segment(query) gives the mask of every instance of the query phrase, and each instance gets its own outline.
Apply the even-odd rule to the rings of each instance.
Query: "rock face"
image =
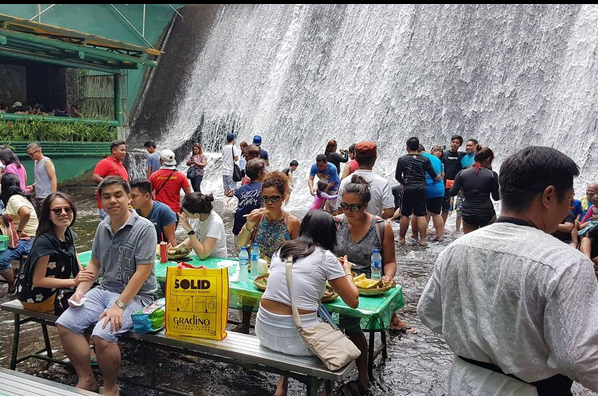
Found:
[[[130,142],[139,148],[147,136],[176,151],[179,161],[189,156],[191,140],[200,140],[207,151],[220,152],[226,132],[235,131],[240,140],[250,140],[255,133],[261,135],[273,169],[285,167],[294,158],[301,163],[296,177],[307,178],[308,165],[324,150],[327,139],[336,138],[341,148],[366,138],[377,142],[381,153],[375,169],[392,179],[397,157],[403,153],[406,138],[417,135],[425,146],[448,143],[452,134],[475,138],[483,145],[490,146],[497,155],[496,170],[503,157],[526,145],[552,145],[571,156],[580,165],[583,176],[577,182],[578,189],[591,179],[598,179],[598,172],[589,165],[598,161],[598,134],[596,130],[598,110],[598,35],[594,34],[598,19],[598,6],[592,5],[188,5],[174,25],[158,67],[147,90],[144,104],[134,125]],[[219,161],[215,159],[207,170],[204,182],[207,187],[220,180]],[[293,193],[307,201],[310,197],[302,181]]]

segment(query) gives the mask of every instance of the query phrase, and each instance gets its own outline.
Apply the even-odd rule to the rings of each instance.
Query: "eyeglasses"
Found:
[[[67,214],[71,214],[73,211],[72,207],[68,206],[64,207],[59,207],[51,209],[52,212],[57,216],[61,215],[63,212],[63,211]]]
[[[29,152],[26,153],[30,156],[33,156],[41,150],[37,150],[31,153]]]
[[[351,212],[356,212],[360,210],[364,205],[365,204],[348,204],[344,202],[340,202],[339,206],[344,210],[348,210]]]
[[[279,195],[272,196],[268,196],[262,195],[262,201],[265,203],[275,203],[279,201],[282,197]]]

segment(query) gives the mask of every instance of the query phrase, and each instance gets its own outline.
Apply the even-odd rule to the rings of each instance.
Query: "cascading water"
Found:
[[[447,144],[452,133],[475,138],[495,151],[499,164],[501,159],[526,145],[550,145],[572,156],[583,172],[576,185],[578,189],[590,180],[597,180],[598,138],[597,130],[598,108],[598,7],[593,5],[225,5],[217,6],[189,5],[182,11],[186,19],[176,22],[129,141],[140,148],[144,138],[154,137],[160,147],[176,149],[180,163],[189,157],[191,140],[200,140],[211,157],[203,189],[222,194],[219,155],[227,131],[236,131],[239,142],[259,133],[270,156],[271,169],[281,169],[294,158],[301,162],[291,203],[304,205],[309,197],[305,182],[310,165],[332,137],[343,147],[366,138],[377,142],[381,153],[374,170],[393,180],[396,158],[404,153],[404,143],[409,136],[419,136],[424,145]]]

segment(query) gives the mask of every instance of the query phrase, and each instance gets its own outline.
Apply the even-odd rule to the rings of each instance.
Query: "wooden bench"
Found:
[[[0,394],[8,396],[30,396],[34,395],[55,396],[79,396],[83,395],[90,396],[97,396],[97,393],[82,390],[69,386],[33,376],[27,374],[0,368]]]
[[[161,387],[156,384],[157,372],[157,360],[156,353],[157,349],[176,352],[231,364],[250,369],[265,371],[288,376],[296,379],[306,384],[308,396],[316,396],[320,387],[324,383],[328,395],[332,391],[331,382],[341,382],[350,374],[354,363],[336,372],[329,371],[317,357],[300,357],[287,355],[270,350],[260,345],[257,337],[233,332],[229,332],[227,337],[221,341],[188,337],[176,337],[167,336],[163,331],[155,334],[137,334],[130,332],[121,337],[121,341],[139,344],[150,348],[152,356],[152,369],[151,384],[146,384],[127,378],[118,378],[124,382],[175,395],[189,395],[187,393]],[[14,371],[17,364],[29,358],[36,358],[68,366],[67,362],[53,358],[51,345],[47,330],[47,325],[55,325],[56,316],[25,310],[17,299],[0,305],[1,309],[14,314],[14,323],[15,329],[10,366]],[[20,329],[21,324],[31,321],[41,323],[45,348],[39,351],[22,357],[18,357]]]

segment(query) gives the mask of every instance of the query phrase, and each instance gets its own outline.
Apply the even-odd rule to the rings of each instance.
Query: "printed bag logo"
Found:
[[[185,335],[206,338],[221,339],[226,336],[225,330],[228,313],[228,274],[220,270],[211,270],[189,269],[178,270],[174,268],[168,268],[166,301],[167,309],[167,333],[177,335]]]

